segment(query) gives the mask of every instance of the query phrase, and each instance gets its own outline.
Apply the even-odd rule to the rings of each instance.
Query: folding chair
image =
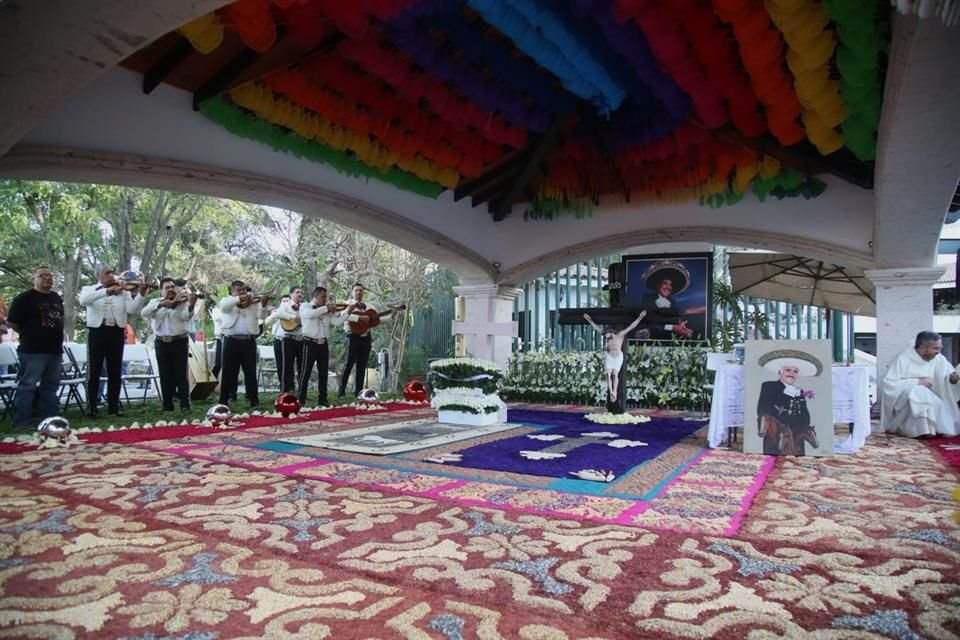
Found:
[[[58,399],[64,411],[70,407],[71,402],[75,403],[80,412],[84,414],[85,408],[84,402],[80,391],[86,384],[86,375],[82,373],[76,361],[72,350],[69,345],[65,343],[62,362],[61,378],[59,384]]]
[[[145,373],[135,373],[123,375],[121,379],[124,396],[127,402],[130,402],[127,386],[128,382],[146,383],[143,388],[142,402],[145,403],[149,389],[152,384],[159,397],[159,378],[155,364],[150,352],[144,344],[124,345],[123,363],[136,366],[144,369]]]
[[[85,343],[67,342],[64,345],[64,350],[69,356],[71,363],[71,376],[80,377],[85,377],[87,372],[88,358],[87,346]],[[101,379],[105,379],[106,372],[104,371]]]
[[[15,374],[10,374],[0,377],[0,402],[3,405],[0,420],[5,419],[7,415],[12,413],[13,399],[17,384]],[[0,343],[0,366],[10,366],[17,365],[19,361],[13,344],[9,343]]]
[[[279,386],[279,374],[274,351],[272,345],[258,345],[258,386],[262,389],[266,390],[266,379],[268,375],[272,375],[277,378]]]

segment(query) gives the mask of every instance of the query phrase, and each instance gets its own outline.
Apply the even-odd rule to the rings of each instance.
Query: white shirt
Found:
[[[213,323],[214,337],[222,337],[222,313],[218,306],[214,306],[211,310],[211,316]]]
[[[189,333],[192,320],[192,315],[189,310],[188,302],[182,302],[175,307],[171,308],[159,306],[162,300],[158,298],[150,301],[141,312],[143,318],[150,320],[154,334],[159,337],[181,336]]]
[[[268,327],[272,325],[272,333],[275,340],[282,340],[285,332],[279,322],[278,323],[280,310],[278,307],[268,315],[264,321],[264,325]]]
[[[245,335],[256,336],[259,332],[259,321],[267,315],[266,309],[261,303],[251,304],[244,308],[238,306],[240,296],[226,296],[219,302],[218,307],[221,312],[222,332],[224,336]]]
[[[327,338],[329,334],[329,325],[341,325],[345,320],[343,314],[336,314],[327,306],[321,306],[314,308],[313,303],[305,303],[301,305],[300,314],[302,325],[302,330],[303,336],[309,338],[317,340]]]
[[[81,290],[78,301],[86,308],[86,324],[88,328],[97,328],[101,326],[112,326],[125,327],[128,322],[128,314],[136,314],[143,308],[146,301],[144,297],[138,295],[135,299],[128,290],[116,295],[108,296],[106,287],[97,284],[84,286]]]
[[[275,312],[277,316],[278,320],[297,320],[299,316],[299,312],[292,307],[298,303],[291,301],[282,302]],[[289,336],[298,336],[302,334],[302,327],[297,327],[294,331],[282,329],[282,325],[278,321],[277,326],[281,327],[281,332],[280,337]]]

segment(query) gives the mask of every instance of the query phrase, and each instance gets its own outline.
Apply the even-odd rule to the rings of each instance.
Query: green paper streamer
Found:
[[[262,143],[279,152],[288,153],[315,163],[326,164],[340,173],[354,177],[379,180],[409,192],[435,199],[444,191],[444,187],[437,183],[424,180],[403,170],[392,168],[381,170],[365,164],[346,152],[340,151],[302,137],[294,132],[260,119],[250,112],[235,105],[222,97],[218,96],[200,103],[200,113],[235,135]]]
[[[824,0],[823,5],[830,19],[836,23],[839,42],[836,57],[836,64],[841,76],[840,90],[848,111],[848,118],[842,123],[841,128],[846,145],[857,158],[863,161],[874,160],[876,153],[876,135],[879,125],[881,97],[879,59],[885,45],[878,23],[876,0]]]

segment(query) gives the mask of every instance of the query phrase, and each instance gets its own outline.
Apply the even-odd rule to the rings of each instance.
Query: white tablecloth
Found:
[[[867,366],[832,367],[832,392],[834,423],[854,423],[853,433],[846,438],[834,442],[835,453],[853,453],[863,446],[870,431],[868,379]],[[744,366],[737,364],[724,364],[717,369],[711,408],[709,427],[709,445],[716,448],[726,437],[730,427],[740,427],[744,425]]]

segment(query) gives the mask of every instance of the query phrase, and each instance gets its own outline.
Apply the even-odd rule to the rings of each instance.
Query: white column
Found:
[[[939,267],[899,268],[866,270],[865,275],[876,287],[877,320],[876,325],[877,359],[877,374],[878,388],[891,361],[903,350],[912,346],[917,332],[932,330],[933,324],[932,286],[943,274],[946,268]]]
[[[467,354],[472,357],[494,361],[505,369],[512,350],[513,339],[518,335],[518,323],[512,319],[514,301],[522,289],[491,284],[489,285],[463,285],[454,287],[454,292],[464,300],[465,306],[462,320],[455,320],[452,325],[452,335],[464,335]]]

